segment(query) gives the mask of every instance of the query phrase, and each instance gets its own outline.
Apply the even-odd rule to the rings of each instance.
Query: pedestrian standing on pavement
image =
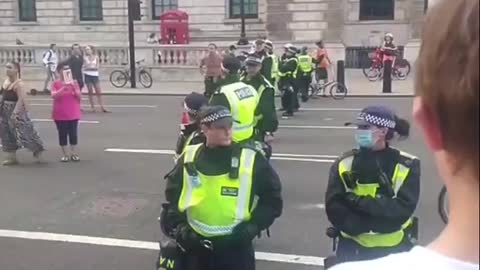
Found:
[[[256,89],[259,96],[259,101],[255,113],[255,122],[254,126],[255,130],[254,140],[269,144],[274,140],[273,133],[278,129],[278,121],[275,106],[275,92],[274,88],[266,78],[261,73],[262,59],[253,54],[246,59],[247,75],[241,79],[245,83]]]
[[[49,91],[50,83],[56,79],[55,77],[56,69],[58,63],[58,59],[56,51],[56,44],[50,44],[49,50],[44,53],[43,58],[43,62],[45,66],[46,74],[47,76],[44,85],[44,89],[43,87],[44,92],[48,92]]]
[[[315,75],[315,80],[317,84],[325,84],[328,80],[328,68],[330,67],[331,63],[326,49],[323,40],[321,40],[316,43],[317,47],[315,62],[316,66]],[[325,96],[325,92],[321,94],[323,94],[323,96]],[[325,91],[324,88],[323,91]]]
[[[282,106],[281,110],[285,111],[282,115],[283,118],[288,118],[294,116],[294,111],[298,110],[299,106],[298,97],[298,91],[296,83],[296,79],[298,66],[298,60],[296,56],[297,50],[292,44],[286,44],[285,47],[285,53],[280,64],[279,69],[279,88],[282,93]]]
[[[223,74],[222,78],[219,82],[219,87],[209,101],[209,105],[220,105],[229,109],[232,113],[234,122],[233,125],[233,142],[240,143],[252,139],[254,134],[255,112],[258,104],[259,98],[257,91],[251,86],[240,81],[240,76],[239,71],[241,67],[241,64],[238,58],[228,56],[224,58],[222,66]]]
[[[95,107],[93,99],[94,91],[97,98],[98,103],[102,112],[107,114],[109,111],[105,109],[102,97],[102,93],[100,85],[99,74],[100,61],[98,55],[95,54],[93,46],[90,45],[85,47],[85,52],[83,70],[85,82],[88,90],[88,95],[91,108],[92,111],[95,112]]]
[[[184,264],[180,269],[191,270],[196,269],[221,270],[255,270],[255,255],[252,241],[259,233],[272,225],[275,219],[281,215],[283,206],[279,176],[260,152],[232,142],[232,116],[226,107],[214,106],[205,109],[202,113],[201,122],[202,130],[206,137],[206,143],[188,146],[174,169],[167,176],[166,198],[169,206],[167,214],[162,214],[162,228],[176,228],[168,235],[174,235],[177,243],[185,252],[181,254]]]
[[[303,102],[308,102],[308,95],[309,87],[312,81],[313,62],[313,58],[308,54],[308,47],[303,47],[299,56],[298,57],[298,66],[297,83],[301,97]]]
[[[26,93],[21,78],[21,74],[20,63],[13,61],[9,61],[6,65],[6,72],[7,78],[0,87],[0,134],[2,149],[6,157],[3,163],[4,166],[16,165],[18,162],[16,155],[17,150],[24,147],[33,152],[33,156],[38,162],[42,162],[42,154],[45,150],[42,142],[28,114],[29,112],[26,100]]]
[[[66,62],[61,62],[57,68],[57,76],[58,80],[54,81],[52,88],[53,107],[52,112],[52,117],[57,127],[59,142],[63,155],[60,160],[62,162],[67,162],[71,161],[78,162],[80,159],[77,153],[78,137],[78,124],[81,117],[81,111],[80,107],[81,99],[81,95],[80,88],[77,81],[73,79],[72,72]],[[70,149],[68,149],[68,144],[70,145]]]
[[[333,268],[337,270],[395,270],[418,269],[467,270],[479,270],[479,239],[479,121],[479,33],[479,0],[463,0],[447,1],[440,1],[429,7],[422,32],[422,43],[417,61],[416,92],[413,108],[413,116],[423,135],[425,143],[433,154],[438,174],[448,190],[449,214],[448,223],[442,233],[431,243],[425,247],[417,246],[410,251],[377,260],[346,264]]]
[[[396,116],[389,108],[381,106],[371,106],[362,110],[353,124],[356,125],[355,138],[358,147],[344,154],[332,165],[325,198],[327,215],[334,228],[340,232],[338,246],[336,253],[337,262],[358,261],[383,257],[393,253],[408,251],[412,248],[412,243],[410,231],[417,226],[413,214],[419,201],[420,183],[420,160],[409,154],[391,147],[391,142],[397,134],[402,139],[408,137],[410,125],[407,121]]]
[[[208,99],[204,95],[194,92],[186,96],[184,100],[183,105],[185,112],[188,117],[188,123],[183,123],[179,137],[177,141],[176,150],[176,159],[182,154],[187,146],[204,142],[205,138],[200,128],[200,112],[204,107],[208,105]]]
[[[217,48],[216,44],[212,43],[208,47],[208,55],[201,60],[200,71],[204,78],[205,86],[205,90],[204,95],[209,98],[217,88],[217,84],[219,79],[222,74],[222,61],[223,59],[221,55],[217,52]]]

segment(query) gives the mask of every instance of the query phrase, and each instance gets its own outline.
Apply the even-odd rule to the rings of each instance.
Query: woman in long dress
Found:
[[[26,95],[21,78],[20,64],[14,61],[9,61],[6,66],[6,72],[7,78],[0,87],[0,135],[2,146],[2,150],[5,155],[4,166],[14,165],[18,163],[16,156],[17,149],[26,148],[32,152],[37,161],[41,161],[42,154],[45,150],[42,142],[28,115],[28,108],[26,102]]]

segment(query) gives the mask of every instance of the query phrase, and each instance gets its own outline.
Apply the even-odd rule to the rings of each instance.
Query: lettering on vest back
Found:
[[[245,88],[241,88],[234,91],[240,101],[241,100],[246,99],[254,96],[254,94],[249,87],[243,87]]]
[[[224,196],[234,197],[238,197],[238,192],[239,192],[238,188],[232,187],[221,187],[221,195]]]

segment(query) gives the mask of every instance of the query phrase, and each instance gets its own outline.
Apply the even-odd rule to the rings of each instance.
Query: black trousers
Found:
[[[70,145],[75,146],[78,144],[78,120],[67,120],[65,121],[55,121],[57,128],[59,140],[59,145],[61,146],[67,146],[69,141]]]
[[[185,254],[183,261],[183,266],[182,270],[255,270],[255,259],[254,250],[252,244],[245,247],[222,247],[211,251],[207,249],[202,249],[189,253]]]
[[[299,74],[298,80],[297,83],[298,87],[301,97],[302,101],[304,102],[308,101],[308,89],[310,85],[312,80],[312,76],[311,73],[307,73],[303,74]]]
[[[413,246],[408,237],[404,237],[403,241],[398,245],[393,247],[389,247],[367,248],[360,245],[356,242],[350,239],[346,238],[340,237],[336,254],[336,263],[339,263],[355,261],[371,260],[387,256],[391,254],[409,251]]]
[[[284,108],[287,113],[293,114],[294,111],[299,108],[298,93],[298,89],[293,79],[292,80],[284,81],[281,80],[279,83],[279,88],[282,93],[281,103],[283,108]]]

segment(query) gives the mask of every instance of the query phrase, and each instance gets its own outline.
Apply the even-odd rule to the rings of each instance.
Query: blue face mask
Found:
[[[371,148],[374,146],[373,131],[371,130],[357,130],[355,134],[355,140],[359,147],[366,148]]]

